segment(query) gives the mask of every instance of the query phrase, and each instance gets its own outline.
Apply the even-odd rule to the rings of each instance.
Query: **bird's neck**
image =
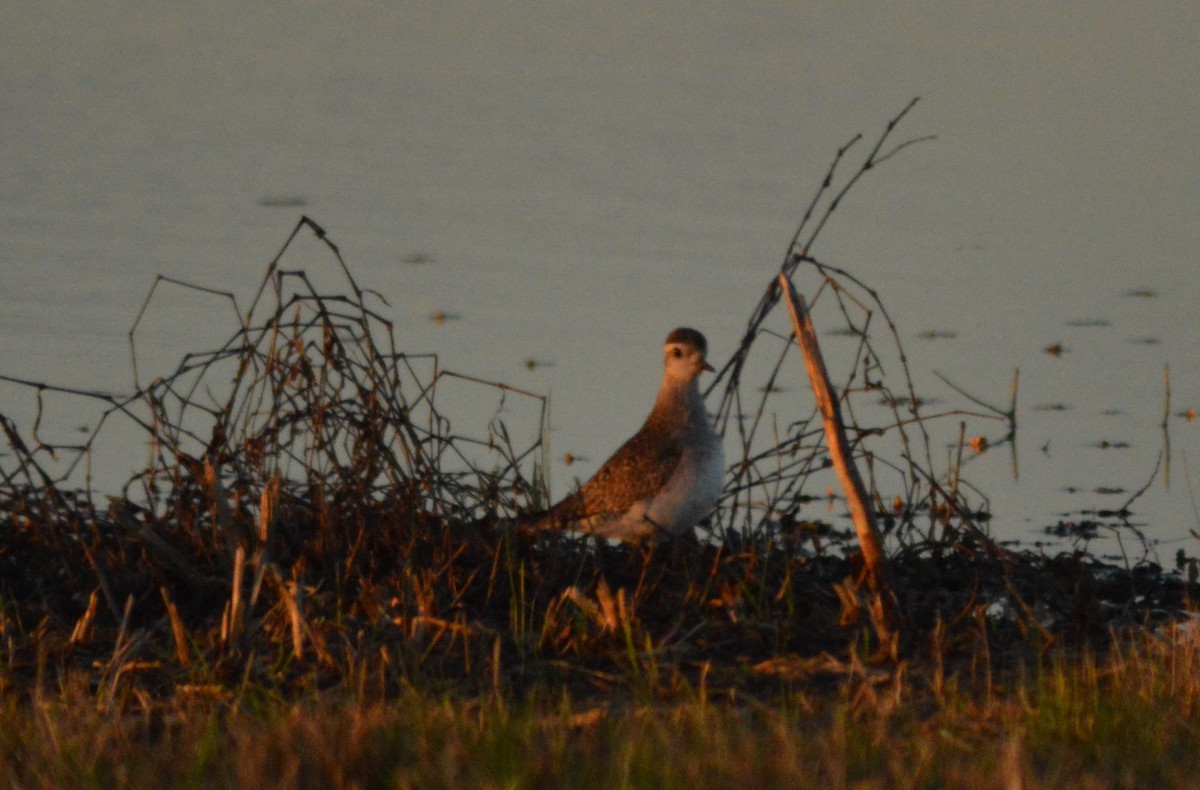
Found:
[[[666,377],[662,383],[654,406],[647,419],[647,425],[678,426],[690,426],[704,423],[707,419],[703,398],[696,379],[683,380]]]

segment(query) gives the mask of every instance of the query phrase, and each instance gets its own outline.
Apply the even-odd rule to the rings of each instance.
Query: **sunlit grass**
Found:
[[[703,699],[691,693],[649,704],[628,698],[574,700],[565,694],[535,693],[521,700],[445,697],[413,691],[383,702],[337,693],[299,701],[264,701],[270,696],[214,699],[180,697],[140,707],[138,698],[123,700],[120,711],[110,710],[82,682],[22,703],[8,695],[0,708],[0,759],[7,787],[198,787],[679,787],[1026,787],[1193,786],[1200,767],[1200,680],[1198,643],[1154,637],[1138,639],[1100,659],[1089,655],[1047,657],[1041,666],[1024,666],[989,689],[958,675],[939,698],[918,666],[881,678],[848,677],[822,687],[782,688],[761,698]]]

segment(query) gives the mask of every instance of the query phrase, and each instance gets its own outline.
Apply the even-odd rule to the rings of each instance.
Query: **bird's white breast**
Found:
[[[678,466],[661,490],[644,504],[644,518],[649,526],[679,536],[691,529],[715,507],[722,491],[725,471],[723,449],[719,437],[710,429],[702,440],[685,447]]]

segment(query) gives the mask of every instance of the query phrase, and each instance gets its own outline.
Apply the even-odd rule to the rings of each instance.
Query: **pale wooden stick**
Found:
[[[875,599],[872,606],[872,615],[878,636],[886,651],[894,653],[896,649],[895,612],[892,594],[887,579],[886,563],[875,513],[865,485],[854,463],[838,400],[829,379],[812,320],[802,296],[798,294],[786,273],[780,272],[779,284],[789,310],[797,340],[803,354],[806,368],[823,421],[829,455],[847,499],[866,569],[868,582]]]
[[[192,663],[188,649],[187,633],[181,620],[176,606],[169,596],[166,586],[160,586],[160,593],[164,602],[169,617],[176,648],[177,659],[182,667],[190,667]]]

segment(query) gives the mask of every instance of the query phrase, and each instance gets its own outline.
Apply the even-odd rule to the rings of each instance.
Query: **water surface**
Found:
[[[996,534],[1030,540],[1066,513],[1118,504],[1149,478],[1162,446],[1163,368],[1170,363],[1174,412],[1200,403],[1197,364],[1200,152],[1194,120],[1200,116],[1200,11],[1187,4],[973,7],[914,2],[903,7],[834,3],[670,3],[629,11],[576,3],[406,4],[401,8],[297,3],[285,11],[225,3],[164,6],[103,2],[0,11],[0,373],[111,391],[129,388],[127,332],[155,273],[248,295],[301,212],[327,227],[363,282],[386,296],[404,349],[438,352],[447,366],[552,394],[553,449],[587,459],[553,470],[556,492],[587,475],[645,416],[659,379],[659,345],[669,328],[686,323],[706,332],[717,360],[732,352],[751,309],[777,267],[801,212],[838,147],[860,130],[872,137],[913,95],[924,97],[903,126],[903,136],[938,135],[872,172],[838,211],[813,253],[860,276],[882,293],[906,340],[919,390],[943,403],[962,402],[931,370],[993,402],[1006,402],[1014,369],[1021,368],[1017,480],[1007,453],[985,454],[970,470],[991,497]],[[140,332],[142,369],[168,370],[184,351],[211,347],[232,329],[212,318],[228,307],[176,289],[161,294]],[[1160,478],[1135,505],[1140,522],[1173,553],[1199,525],[1188,486],[1200,473],[1196,423],[1172,417],[1170,490]],[[314,244],[296,251],[289,264],[329,272],[328,260]],[[3,388],[3,411],[29,417],[29,393]]]

